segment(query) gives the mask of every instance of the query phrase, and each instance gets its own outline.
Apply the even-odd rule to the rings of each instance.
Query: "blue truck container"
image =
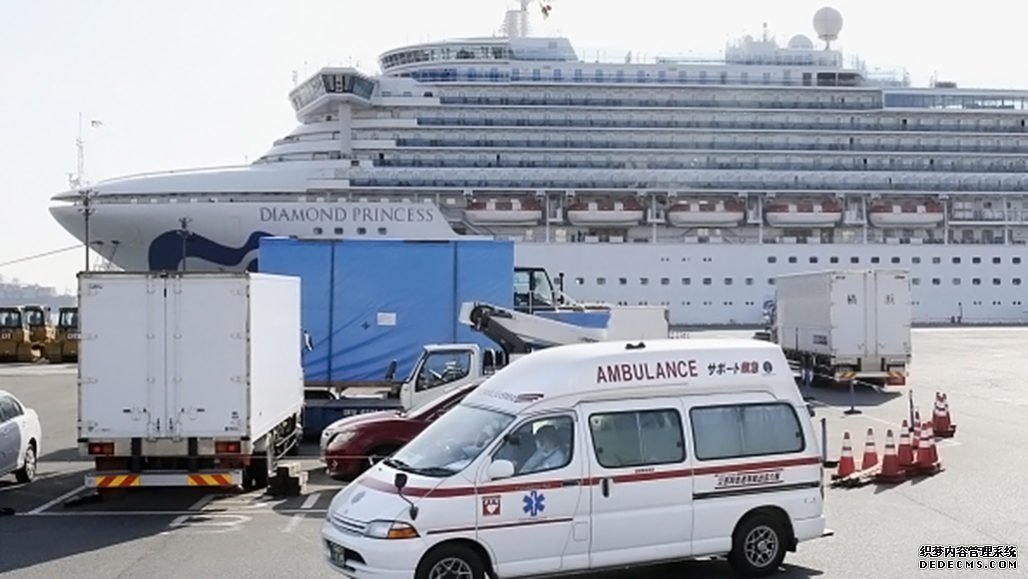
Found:
[[[382,381],[392,360],[397,362],[396,379],[409,375],[424,345],[432,343],[476,343],[485,348],[497,348],[494,342],[458,322],[461,302],[478,301],[513,307],[514,242],[488,239],[426,240],[370,240],[352,239],[316,240],[276,237],[261,238],[259,249],[259,271],[298,276],[302,281],[302,322],[311,339],[313,350],[304,354],[304,371],[307,384],[339,385]]]

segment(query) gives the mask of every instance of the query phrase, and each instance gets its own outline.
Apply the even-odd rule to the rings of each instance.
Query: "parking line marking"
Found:
[[[300,508],[305,510],[310,509],[316,504],[320,497],[320,493],[316,493],[309,495]]]
[[[212,501],[215,496],[211,494],[207,494],[209,495],[205,495],[198,500],[188,509],[190,510],[194,510],[198,511],[203,509],[206,505]]]
[[[186,511],[180,510],[158,511],[133,511],[129,510],[121,511],[58,511],[29,513],[31,512],[18,513],[14,516],[57,517],[120,516],[128,517],[135,516],[151,516],[182,517],[187,518],[208,513],[204,511]],[[270,509],[265,510],[253,510],[219,511],[217,515],[252,515],[256,514],[271,515],[320,515],[327,514],[328,509],[285,509],[277,511]]]
[[[24,514],[31,515],[37,515],[59,503],[77,494],[86,489],[84,484],[52,500],[29,511]]]

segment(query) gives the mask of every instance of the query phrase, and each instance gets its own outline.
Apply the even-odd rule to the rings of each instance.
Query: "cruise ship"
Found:
[[[383,53],[375,76],[350,67],[326,67],[299,83],[289,96],[299,124],[252,164],[234,167],[175,171],[113,179],[53,196],[52,216],[74,236],[84,240],[83,202],[89,204],[91,246],[114,265],[126,269],[191,269],[256,269],[259,238],[270,234],[314,238],[448,238],[465,234],[515,239],[517,265],[538,266],[563,277],[567,293],[578,300],[668,306],[675,325],[749,326],[761,323],[764,304],[774,296],[776,275],[825,269],[898,268],[911,271],[914,323],[1023,323],[1028,317],[1023,285],[1028,234],[1028,91],[967,89],[946,81],[915,89],[904,75],[881,75],[831,47],[842,29],[841,13],[828,6],[813,14],[813,38],[799,33],[782,45],[765,35],[744,38],[727,46],[719,61],[664,57],[650,61],[588,62],[577,55],[569,39],[528,35],[527,20],[540,6],[521,0],[494,36],[415,44]]]

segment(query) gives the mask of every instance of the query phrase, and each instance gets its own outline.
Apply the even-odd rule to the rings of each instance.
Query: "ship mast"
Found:
[[[548,17],[552,7],[549,0],[519,0],[520,8],[507,11],[503,24],[501,28],[500,34],[507,37],[516,38],[527,37],[529,33],[529,7],[534,2],[538,2],[544,18]]]

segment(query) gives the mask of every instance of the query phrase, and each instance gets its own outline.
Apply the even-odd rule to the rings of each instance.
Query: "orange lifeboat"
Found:
[[[873,226],[885,228],[892,227],[933,227],[944,221],[944,210],[942,204],[935,200],[921,201],[907,200],[909,201],[888,201],[873,203],[869,209],[869,221]]]
[[[577,201],[569,205],[567,211],[567,219],[572,225],[581,226],[630,226],[638,224],[642,220],[644,213],[644,209],[641,203],[635,198],[624,198],[622,199],[606,199]]]
[[[672,226],[681,227],[729,227],[736,226],[745,218],[745,208],[742,202],[736,199],[730,198],[726,199],[706,199],[675,202],[667,209],[667,220]]]
[[[471,223],[477,225],[500,225],[521,226],[537,224],[542,218],[543,214],[542,205],[538,200],[522,198],[523,199],[494,199],[469,201],[465,210],[465,217]]]
[[[765,205],[765,213],[768,224],[774,227],[831,227],[838,223],[843,215],[840,204],[833,200],[800,200],[798,201],[776,201]]]

